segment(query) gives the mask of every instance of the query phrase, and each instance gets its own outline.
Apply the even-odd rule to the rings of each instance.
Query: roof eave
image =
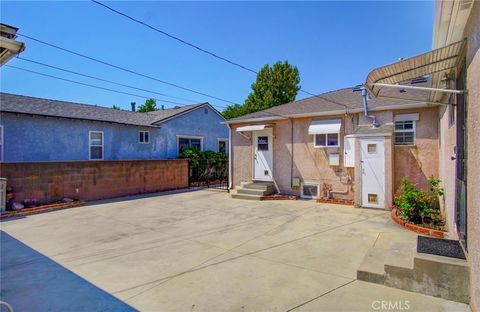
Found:
[[[252,122],[258,122],[278,120],[283,120],[291,118],[321,117],[326,116],[333,116],[346,114],[359,113],[363,113],[363,108],[355,108],[357,109],[341,110],[324,112],[320,112],[299,114],[293,114],[281,116],[269,117],[251,118],[238,120],[234,120],[222,122],[222,124],[238,124]],[[421,108],[434,107],[440,105],[423,102],[413,102],[415,103],[402,104],[388,105],[370,108],[369,111],[401,110],[408,109]]]
[[[27,115],[44,117],[53,118],[69,119],[73,120],[99,122],[110,123],[124,125],[140,127],[160,128],[160,126],[153,125],[149,124],[142,124],[128,123],[113,121],[108,120],[104,120],[85,118],[81,118],[64,116],[60,116],[43,114],[39,114],[23,112],[14,111],[0,110],[0,113],[18,114],[23,115]]]

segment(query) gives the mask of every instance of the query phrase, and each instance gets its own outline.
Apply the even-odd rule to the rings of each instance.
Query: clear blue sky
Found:
[[[265,64],[286,60],[299,68],[302,88],[310,92],[319,93],[362,83],[370,69],[427,51],[431,48],[433,17],[433,1],[423,2],[412,1],[398,2],[378,2],[135,2],[107,2],[108,5],[204,48],[246,66],[257,70]],[[19,28],[19,32],[36,38],[168,81],[243,104],[256,75],[220,61],[121,17],[91,2],[37,2],[1,1],[1,21]],[[117,105],[127,110],[132,100],[142,104],[145,99],[107,92],[22,72],[11,68],[1,67],[1,90],[5,92],[107,106]],[[27,39],[21,38],[28,46],[21,56],[60,67],[197,101],[206,101],[219,106],[227,106],[223,102],[187,92],[110,68],[42,45]],[[9,64],[75,80],[147,96],[157,96],[107,84],[46,68],[14,58]],[[299,93],[297,99],[306,95]]]

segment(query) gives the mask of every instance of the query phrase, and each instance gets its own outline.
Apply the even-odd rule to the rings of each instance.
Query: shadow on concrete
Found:
[[[11,305],[14,311],[136,311],[135,309],[108,293],[92,284],[40,253],[31,248],[4,232],[0,230],[1,246],[0,282],[1,286],[0,298]]]

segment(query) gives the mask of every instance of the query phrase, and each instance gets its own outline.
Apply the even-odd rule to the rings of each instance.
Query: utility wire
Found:
[[[201,101],[197,101],[180,97],[177,97],[158,92],[154,91],[133,86],[128,85],[97,77],[81,73],[52,65],[33,60],[18,56],[17,59],[40,65],[46,67],[51,68],[65,72],[81,76],[100,81],[110,83],[116,85],[133,89],[149,93],[151,93],[172,98],[176,99],[183,100],[194,103],[198,103]]]
[[[218,59],[243,69],[250,72],[257,74],[258,72],[252,69],[230,60],[215,53],[202,48],[194,44],[188,42],[178,37],[157,28],[153,26],[119,11],[105,4],[95,0],[91,0],[92,2],[101,6],[115,13],[133,21],[168,37],[200,51]]]
[[[142,77],[149,79],[174,87],[187,91],[225,102],[232,104],[239,104],[222,98],[221,98],[205,93],[198,91],[176,84],[165,81],[154,77],[131,70],[120,66],[115,65],[111,63],[73,51],[41,40],[32,37],[24,34],[17,33],[17,35],[34,41],[71,54],[99,63],[133,74]]]
[[[142,95],[135,94],[121,91],[89,84],[73,80],[68,79],[55,76],[27,69],[11,65],[4,65],[4,66],[31,73],[38,75],[55,79],[68,82],[77,84],[89,87],[103,90],[116,93],[128,95],[142,98],[147,99],[151,99],[151,97],[147,97]],[[176,102],[154,98],[152,98],[158,101],[163,102],[174,104],[181,106],[187,106],[184,104]]]
[[[90,0],[90,1],[107,9],[132,21],[148,28],[188,46],[198,50],[213,57],[250,72],[258,75],[258,72],[252,69],[240,64],[230,60],[215,53],[207,50],[185,40],[164,31],[144,22],[133,17],[125,13],[119,11],[103,3],[96,0]],[[315,94],[302,89],[299,90],[299,91],[314,97],[319,98],[334,104],[342,106],[347,109],[351,107],[324,97],[320,95]]]

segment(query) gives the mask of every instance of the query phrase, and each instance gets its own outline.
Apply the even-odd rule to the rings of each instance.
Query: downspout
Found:
[[[376,116],[372,115],[369,115],[368,106],[368,93],[366,88],[362,88],[362,96],[363,100],[364,112],[366,118],[372,120],[372,128],[377,128],[380,126],[377,122],[376,120]]]
[[[229,129],[228,148],[229,151],[228,156],[228,190],[231,190],[233,181],[232,180],[232,142],[231,137],[232,139],[232,133],[230,124],[227,123],[227,125]]]
[[[291,126],[291,162],[290,166],[291,186],[292,192],[293,190],[293,171],[294,153],[294,141],[293,136],[294,132],[294,128],[293,124],[294,120],[293,118],[290,118]]]

